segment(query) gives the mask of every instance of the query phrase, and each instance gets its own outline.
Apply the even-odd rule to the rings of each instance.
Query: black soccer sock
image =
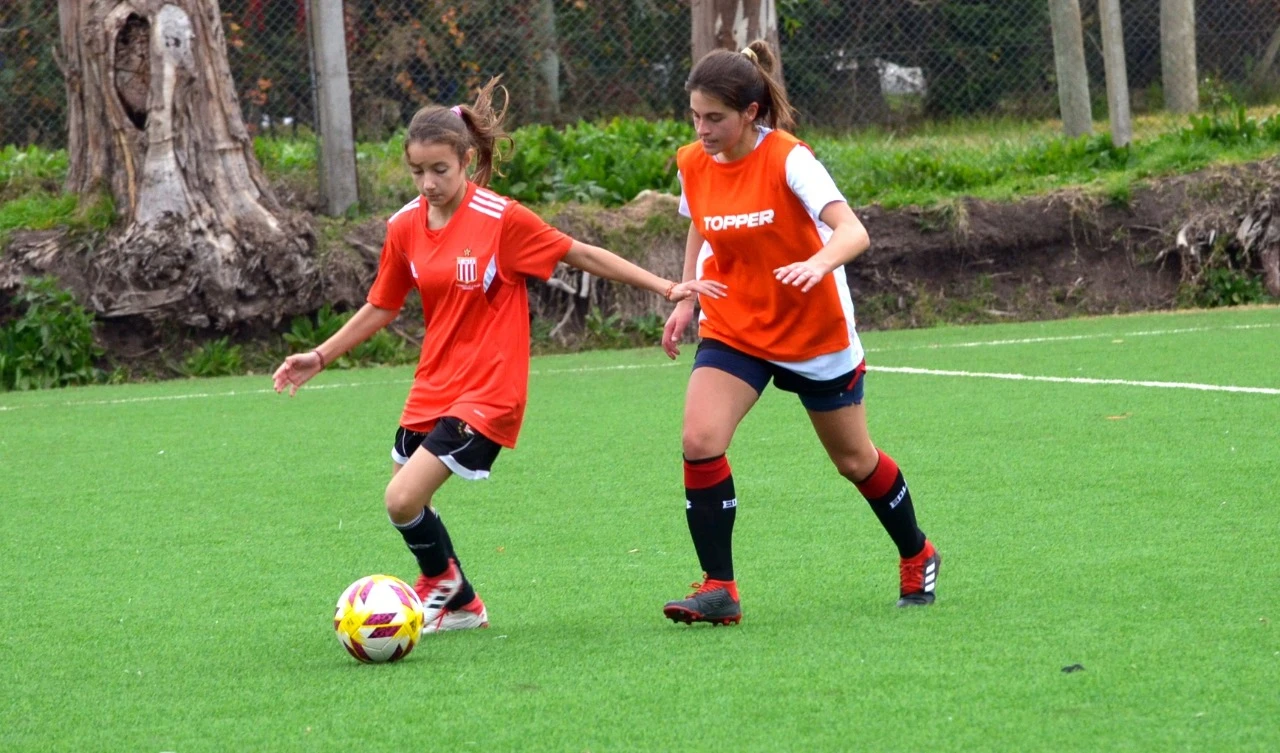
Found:
[[[925,536],[917,524],[911,497],[903,476],[894,460],[883,451],[879,451],[879,459],[876,467],[866,479],[856,483],[857,490],[865,497],[876,516],[897,547],[902,558],[909,558],[920,553],[925,543]]]
[[[436,517],[442,536],[443,544],[448,557],[452,558],[459,568],[463,583],[459,591],[446,603],[445,608],[450,610],[460,608],[471,602],[476,596],[475,590],[463,571],[461,562],[457,555],[446,526],[439,514],[434,508],[429,508],[430,512]]]
[[[448,569],[449,554],[446,542],[448,537],[439,519],[430,509],[424,507],[421,513],[412,522],[402,525],[393,523],[404,539],[406,544],[417,560],[421,572],[428,577],[439,576]]]
[[[730,467],[724,454],[711,458],[693,460],[685,459],[684,465],[686,494],[686,519],[701,566],[709,579],[729,581],[734,580],[732,557],[732,533],[736,515],[737,501]]]

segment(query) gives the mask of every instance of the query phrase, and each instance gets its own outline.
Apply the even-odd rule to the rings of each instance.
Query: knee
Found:
[[[728,441],[711,427],[685,426],[682,435],[682,450],[685,458],[692,459],[712,458],[726,453]]]
[[[837,470],[843,477],[855,484],[866,480],[874,471],[879,459],[879,452],[873,446],[865,450],[861,449],[833,459]]]
[[[424,507],[429,507],[430,497],[424,498],[420,495],[413,493],[402,484],[397,484],[395,478],[387,486],[385,494],[385,503],[388,514],[392,521],[398,523],[407,523],[415,519]]]

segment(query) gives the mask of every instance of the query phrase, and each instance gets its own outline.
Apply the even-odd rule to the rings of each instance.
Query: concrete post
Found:
[[[346,51],[343,0],[308,0],[308,22],[314,87],[316,91],[316,126],[319,133],[319,166],[321,195],[326,213],[331,216],[343,215],[358,202],[358,193],[349,78]]]

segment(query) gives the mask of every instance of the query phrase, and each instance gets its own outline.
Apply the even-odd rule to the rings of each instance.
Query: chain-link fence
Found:
[[[491,75],[502,74],[511,94],[514,122],[561,122],[619,114],[680,118],[688,103],[682,87],[690,66],[691,8],[686,0],[345,0],[346,25],[355,125],[359,139],[380,139],[405,124],[415,109],[429,102],[458,102]],[[779,0],[776,4],[786,83],[805,125],[834,128],[975,115],[1054,116],[1058,110],[1047,0]],[[308,0],[220,0],[228,54],[247,123],[258,132],[311,128],[314,105],[306,17]],[[55,58],[59,25],[55,0],[5,0],[0,9],[0,143],[63,145],[65,93]],[[1274,74],[1259,70],[1280,22],[1280,0],[1216,0],[1196,4],[1198,74],[1249,102],[1269,96],[1277,84]],[[1123,0],[1125,39],[1132,100],[1138,112],[1160,108],[1160,0]],[[1095,112],[1104,113],[1103,69],[1096,0],[1081,0]]]

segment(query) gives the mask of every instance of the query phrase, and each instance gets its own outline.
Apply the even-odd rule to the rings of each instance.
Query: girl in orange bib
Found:
[[[547,279],[561,260],[592,274],[656,292],[675,302],[699,293],[708,299],[720,294],[720,285],[711,281],[669,282],[601,248],[578,242],[545,223],[526,207],[485,187],[501,156],[498,146],[511,141],[502,131],[503,112],[492,109],[496,78],[484,87],[473,106],[425,107],[412,118],[405,142],[405,160],[420,194],[390,218],[376,278],[364,306],[333,336],[309,353],[290,355],[274,374],[274,389],[294,392],[333,361],[396,319],[411,289],[420,291],[426,328],[420,359],[392,447],[392,478],[385,491],[385,505],[392,522],[417,560],[421,573],[414,586],[424,605],[424,633],[488,626],[488,611],[464,574],[450,535],[432,506],[434,495],[452,475],[472,480],[486,478],[501,448],[514,448],[526,405],[529,364],[529,316],[526,279]]]
[[[912,498],[895,461],[871,442],[863,403],[864,353],[855,328],[854,307],[843,267],[869,247],[868,234],[810,148],[786,130],[793,126],[793,112],[775,73],[775,59],[767,43],[758,40],[741,52],[715,50],[697,62],[686,84],[698,142],[679,149],[677,159],[682,191],[680,212],[690,219],[683,279],[724,283],[727,296],[701,299],[700,342],[687,388],[683,429],[686,519],[705,578],[688,598],[666,603],[664,615],[678,622],[738,623],[742,613],[733,569],[731,539],[738,501],[726,452],[735,431],[769,383],[797,395],[835,468],[864,496],[898,549],[900,578],[899,606],[933,604],[940,556],[917,525]],[[672,359],[679,355],[678,342],[694,316],[693,300],[679,302],[664,329],[663,347]]]

